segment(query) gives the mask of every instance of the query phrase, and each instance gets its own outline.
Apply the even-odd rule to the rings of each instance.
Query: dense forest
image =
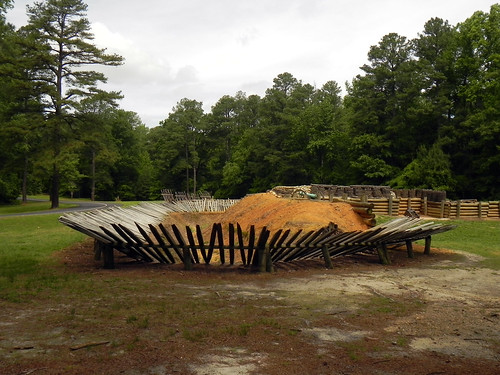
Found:
[[[136,113],[119,109],[120,93],[103,91],[106,76],[96,70],[84,70],[99,65],[117,66],[124,63],[122,57],[108,54],[94,45],[86,4],[80,0],[45,0],[28,7],[28,23],[17,30],[4,18],[14,1],[0,0],[0,202],[6,202],[35,193],[50,193],[53,208],[58,206],[60,195],[106,200],[141,200],[158,199],[163,188],[192,193],[205,189],[219,198],[241,197],[248,193],[264,191],[274,186],[317,183],[342,185],[359,184],[380,184],[400,188],[422,188],[445,190],[454,198],[500,199],[500,4],[493,5],[488,13],[479,11],[455,26],[440,18],[429,19],[415,40],[393,33],[381,37],[380,42],[369,49],[362,73],[347,84],[345,96],[338,83],[331,81],[318,88],[286,72],[278,75],[262,97],[241,92],[223,96],[206,114],[200,101],[182,98],[158,127],[147,128]]]

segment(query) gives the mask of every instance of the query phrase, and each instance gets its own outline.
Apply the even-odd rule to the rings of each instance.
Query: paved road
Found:
[[[27,212],[23,213],[6,214],[0,215],[0,217],[23,216],[41,215],[54,214],[62,214],[70,212],[85,211],[112,206],[116,204],[111,203],[95,202],[69,201],[65,200],[61,200],[60,203],[63,204],[71,204],[76,205],[75,207],[55,209],[52,209],[44,211]],[[45,201],[40,199],[29,199],[32,201]]]

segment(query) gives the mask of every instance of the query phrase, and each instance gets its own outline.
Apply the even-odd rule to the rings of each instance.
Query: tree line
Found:
[[[431,18],[414,40],[391,32],[369,49],[366,64],[361,67],[362,72],[347,83],[345,96],[337,82],[329,81],[319,88],[304,82],[287,72],[278,75],[263,96],[238,93],[221,97],[206,114],[200,101],[182,98],[157,127],[147,128],[137,114],[119,108],[120,93],[101,89],[107,78],[102,73],[86,69],[98,65],[120,66],[123,62],[122,56],[108,54],[94,45],[89,21],[86,17],[87,4],[80,0],[45,0],[28,7],[28,24],[16,30],[4,17],[13,0],[0,0],[0,201],[8,202],[20,196],[48,191],[54,208],[58,206],[60,194],[106,200],[141,200],[158,199],[163,188],[192,193],[205,189],[219,198],[241,197],[248,193],[261,192],[277,185],[295,185],[315,183],[343,185],[360,184],[390,185],[395,188],[423,188],[447,191],[450,197],[492,199],[500,198],[500,4],[492,5],[489,12],[477,12],[455,26],[439,18]]]

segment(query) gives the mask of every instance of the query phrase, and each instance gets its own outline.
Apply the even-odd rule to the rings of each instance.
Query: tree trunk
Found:
[[[189,195],[189,160],[188,147],[187,142],[185,148],[186,166],[186,194]]]
[[[27,187],[28,167],[28,163],[29,165],[28,157],[29,156],[25,155],[24,166],[23,170],[22,189],[22,202],[25,203],[27,202]]]
[[[95,177],[96,169],[96,157],[95,150],[92,150],[92,154],[91,171],[91,201],[95,201],[95,193],[96,181]]]
[[[197,185],[197,169],[195,165],[193,168],[193,198],[196,197]]]
[[[51,208],[54,209],[59,207],[59,196],[60,178],[59,171],[57,166],[54,162],[53,169],[53,173],[52,178],[50,198],[51,198]]]

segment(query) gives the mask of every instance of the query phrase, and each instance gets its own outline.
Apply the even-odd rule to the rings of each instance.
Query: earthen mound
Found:
[[[256,229],[265,227],[272,232],[282,229],[296,230],[301,229],[305,231],[319,229],[333,223],[337,225],[339,229],[345,232],[354,231],[362,231],[368,228],[359,215],[353,211],[350,204],[339,202],[329,202],[317,200],[280,198],[271,193],[260,193],[247,196],[224,212],[220,214],[171,213],[165,223],[169,224],[184,225],[199,224],[207,229],[210,223],[219,222],[225,227],[230,223],[239,223],[244,231],[248,231],[252,224]]]

